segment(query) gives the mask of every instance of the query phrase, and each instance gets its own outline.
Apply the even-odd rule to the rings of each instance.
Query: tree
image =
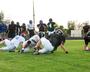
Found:
[[[68,29],[74,30],[75,26],[75,22],[73,21],[69,21],[68,24]]]
[[[67,37],[68,36],[67,31],[69,29],[65,29],[63,25],[60,25],[59,28],[60,29],[64,32],[65,37]]]
[[[4,18],[4,14],[1,10],[0,15],[0,22],[2,22]]]
[[[62,25],[59,27],[62,31],[64,29],[63,25]]]
[[[71,30],[74,30],[75,26],[75,22],[73,21],[68,21],[68,29],[67,33],[70,35],[71,34]]]

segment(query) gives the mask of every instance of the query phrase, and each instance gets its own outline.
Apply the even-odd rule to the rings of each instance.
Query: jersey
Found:
[[[89,37],[90,37],[90,31],[88,31],[86,35]]]
[[[52,32],[52,30],[53,32],[56,26],[56,23],[54,22],[49,22],[47,25],[48,31]]]
[[[41,38],[37,35],[32,36],[29,40],[31,41],[30,47],[31,45],[31,47],[36,45],[36,44],[40,39]]]
[[[60,44],[65,42],[65,38],[64,34],[61,30],[57,29],[59,30],[53,31],[55,32],[51,34],[48,39],[49,39],[53,46],[54,46],[54,50],[56,50],[59,45],[62,45]]]
[[[13,43],[16,48],[18,47],[21,42],[23,42],[21,43],[25,42],[25,38],[21,36],[18,35],[14,37],[11,41],[11,43]]]

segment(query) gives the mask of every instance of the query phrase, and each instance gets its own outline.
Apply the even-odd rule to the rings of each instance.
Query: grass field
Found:
[[[84,44],[82,40],[67,40],[65,46],[69,52],[69,54],[65,54],[62,49],[58,48],[58,49],[55,53],[51,54],[35,55],[33,55],[30,53],[21,54],[17,53],[1,52],[0,53],[0,72],[90,72],[90,52],[87,52],[82,50],[83,44]]]

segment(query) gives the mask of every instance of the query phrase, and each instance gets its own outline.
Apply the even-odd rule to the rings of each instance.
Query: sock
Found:
[[[24,48],[21,49],[24,50]]]

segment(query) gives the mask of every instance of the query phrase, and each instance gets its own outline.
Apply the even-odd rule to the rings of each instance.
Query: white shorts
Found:
[[[47,39],[43,37],[41,39],[42,49],[41,49],[37,52],[42,53],[47,53],[53,50],[54,48],[48,39]]]
[[[28,47],[24,49],[24,51],[25,53],[30,51],[29,47]]]

